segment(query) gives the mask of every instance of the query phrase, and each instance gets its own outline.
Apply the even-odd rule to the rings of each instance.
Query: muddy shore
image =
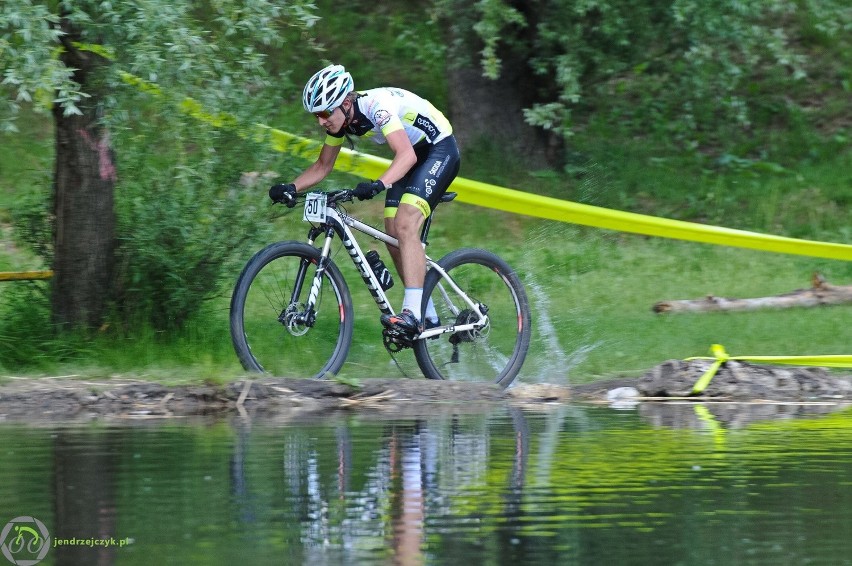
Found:
[[[649,403],[688,403],[696,401],[733,404],[742,403],[805,404],[840,408],[852,403],[852,376],[833,373],[821,368],[776,367],[729,362],[722,366],[705,391],[698,395],[692,394],[692,386],[709,366],[709,362],[671,360],[653,368],[638,378],[613,379],[577,385],[518,383],[506,390],[490,384],[434,381],[425,379],[379,378],[362,379],[355,386],[334,381],[254,376],[221,385],[203,384],[171,386],[149,381],[121,379],[95,380],[52,378],[28,379],[8,379],[0,388],[0,422],[43,421],[52,422],[83,421],[101,418],[133,420],[196,416],[243,416],[318,415],[336,411],[385,411],[409,413],[428,413],[444,409],[460,412],[478,410],[496,404],[546,405],[572,402],[601,403],[620,408]]]

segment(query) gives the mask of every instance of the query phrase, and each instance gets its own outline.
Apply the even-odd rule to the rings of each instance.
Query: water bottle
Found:
[[[394,283],[391,274],[379,256],[378,252],[374,250],[370,250],[366,255],[367,262],[376,276],[382,289],[386,291],[392,287]]]

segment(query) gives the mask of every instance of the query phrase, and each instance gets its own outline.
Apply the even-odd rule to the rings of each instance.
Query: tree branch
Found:
[[[774,308],[811,307],[852,303],[852,286],[837,286],[827,283],[821,274],[815,273],[812,280],[812,287],[808,289],[800,289],[784,294],[766,297],[743,299],[733,299],[717,297],[709,295],[703,299],[662,301],[653,305],[652,310],[657,313],[705,312],[722,311],[743,311]]]

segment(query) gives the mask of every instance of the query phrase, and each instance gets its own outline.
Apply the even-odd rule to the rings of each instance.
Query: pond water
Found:
[[[387,415],[378,410],[365,413],[334,413],[322,419],[100,421],[82,425],[0,425],[0,527],[6,526],[1,561],[36,559],[39,548],[14,547],[16,528],[38,520],[52,546],[38,564],[334,564],[852,564],[852,414],[848,410],[802,418],[758,420],[740,425],[725,424],[705,405],[685,405],[660,414],[643,405],[623,411],[601,406],[558,405],[532,409],[501,406],[480,412],[438,407],[428,416]],[[95,541],[111,541],[114,546],[95,546]]]

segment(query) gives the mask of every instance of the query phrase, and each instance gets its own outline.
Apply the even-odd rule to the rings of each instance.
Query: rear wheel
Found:
[[[518,276],[505,261],[492,253],[481,249],[460,249],[445,256],[438,263],[473,302],[474,306],[467,304],[440,275],[437,270],[431,269],[426,276],[423,293],[423,313],[430,296],[434,303],[442,325],[457,326],[478,322],[480,311],[487,316],[485,325],[468,330],[445,333],[431,339],[417,340],[414,344],[415,357],[425,376],[432,379],[446,379],[464,381],[490,381],[507,388],[519,373],[527,353],[531,337],[530,309],[525,290]]]
[[[231,300],[230,327],[234,348],[244,368],[251,371],[265,372],[279,376],[295,376],[321,378],[338,372],[344,363],[351,344],[353,328],[353,311],[350,293],[343,277],[336,265],[329,261],[322,280],[314,312],[305,312],[305,306],[321,256],[318,249],[302,242],[277,242],[259,251],[246,265],[238,280]]]

